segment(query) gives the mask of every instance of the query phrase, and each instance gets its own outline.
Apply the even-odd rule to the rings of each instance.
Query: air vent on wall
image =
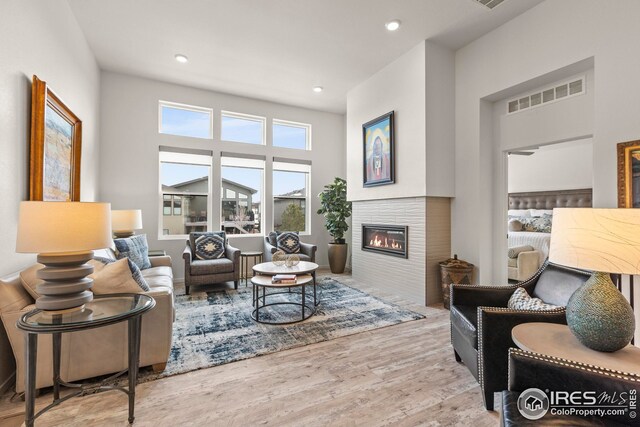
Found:
[[[507,101],[507,114],[511,114],[526,110],[549,103],[567,99],[574,96],[585,94],[585,76],[581,78],[560,84],[557,84],[552,87],[515,99]]]
[[[490,9],[496,8],[495,7],[504,2],[504,0],[474,0]]]

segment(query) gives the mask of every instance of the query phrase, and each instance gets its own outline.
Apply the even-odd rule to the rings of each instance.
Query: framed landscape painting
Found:
[[[395,183],[394,156],[394,112],[392,111],[368,122],[363,125],[363,186],[366,187],[390,184]]]
[[[46,83],[34,75],[32,85],[32,104],[31,127],[30,156],[30,200],[51,201],[80,201],[80,170],[82,123],[72,111],[47,87]]]

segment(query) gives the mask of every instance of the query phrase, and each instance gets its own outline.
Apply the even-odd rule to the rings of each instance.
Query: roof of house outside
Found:
[[[181,192],[185,191],[184,187],[207,180],[209,178],[206,176],[204,177],[198,178],[175,184],[171,186],[166,185],[162,184],[162,192],[170,192],[174,191],[177,192]],[[250,194],[254,194],[258,192],[258,190],[252,188],[230,180],[222,178],[222,182],[224,187],[224,184],[235,186],[245,190]]]

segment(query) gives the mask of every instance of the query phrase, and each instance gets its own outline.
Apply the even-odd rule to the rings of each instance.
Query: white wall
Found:
[[[348,198],[353,201],[426,196],[440,196],[451,197],[454,193],[454,173],[450,166],[454,157],[454,56],[453,52],[430,41],[424,41],[350,91],[347,96],[347,160]],[[362,187],[363,148],[362,135],[362,124],[392,110],[395,111],[395,184],[366,188]]]
[[[595,76],[593,122],[594,207],[616,207],[616,143],[636,139],[640,133],[640,123],[636,118],[640,113],[640,83],[634,71],[640,68],[640,29],[634,21],[640,13],[640,3],[632,0],[620,0],[615,7],[597,0],[566,0],[562,1],[546,1],[456,52],[456,197],[453,204],[452,219],[453,223],[452,250],[479,266],[480,282],[491,282],[495,275],[491,268],[493,207],[501,196],[494,178],[495,171],[505,167],[501,162],[502,154],[485,122],[492,120],[492,110],[481,107],[497,93],[570,65],[593,57]],[[519,148],[516,140],[509,148]]]
[[[3,0],[0,4],[0,107],[0,193],[4,199],[0,206],[0,242],[1,275],[19,270],[35,261],[35,256],[15,254],[15,247],[19,201],[28,199],[30,125],[31,103],[31,80],[34,73],[48,85],[83,122],[81,177],[81,201],[95,201],[98,193],[98,140],[99,90],[100,70],[66,1],[60,0],[37,1],[33,0]]]
[[[424,196],[426,192],[426,176],[424,172],[424,163],[426,156],[425,135],[426,95],[425,66],[425,44],[423,42],[347,93],[347,168],[348,198],[353,201]],[[395,111],[395,184],[363,188],[363,154],[362,125],[367,122],[392,110]]]
[[[593,188],[593,150],[591,138],[572,142],[555,144],[535,150],[535,154],[530,156],[510,155],[508,161],[508,189],[509,193],[519,192],[546,191]]]
[[[143,226],[151,248],[165,249],[173,260],[174,273],[177,278],[184,277],[182,254],[185,244],[183,240],[158,240],[158,149],[159,145],[213,150],[213,181],[220,182],[219,158],[222,151],[266,155],[265,188],[271,188],[271,171],[272,157],[299,158],[312,161],[311,186],[311,234],[301,239],[318,245],[318,264],[328,266],[326,246],[330,238],[324,226],[324,219],[314,213],[318,210],[317,195],[335,176],[345,176],[344,142],[345,136],[343,115],[321,112],[203,90],[108,72],[102,73],[101,128],[102,147],[101,156],[101,195],[117,209],[140,208],[143,212]],[[267,146],[225,142],[220,141],[220,110],[266,116],[268,125],[273,118],[312,124],[312,151],[307,151],[270,147],[271,129],[267,124]],[[214,140],[208,140],[162,134],[158,133],[158,100],[168,101],[214,108]],[[262,250],[263,237],[259,236],[230,237],[231,244],[245,250]],[[219,185],[213,185],[213,204],[211,214],[214,219],[220,216]],[[264,205],[264,231],[271,231],[271,202]]]

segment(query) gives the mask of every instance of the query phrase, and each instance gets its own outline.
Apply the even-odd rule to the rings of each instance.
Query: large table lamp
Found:
[[[38,263],[44,264],[44,268],[38,270],[37,276],[44,281],[36,286],[36,291],[41,295],[36,301],[36,307],[43,310],[60,311],[79,307],[92,300],[93,294],[88,290],[92,287],[93,279],[85,277],[93,272],[93,266],[87,263],[93,256],[93,250],[112,246],[110,203],[58,202],[26,201],[20,204],[16,252],[21,253],[38,253]]]
[[[130,237],[134,235],[136,230],[142,229],[142,213],[140,209],[133,210],[111,210],[112,220],[112,229],[115,237],[120,238]]]
[[[549,259],[552,263],[593,271],[590,279],[572,295],[566,307],[567,324],[572,332],[582,344],[594,350],[612,352],[627,346],[633,337],[635,328],[635,320],[633,309],[611,280],[610,273],[633,275],[640,274],[640,209],[616,209],[560,208],[554,210]]]

